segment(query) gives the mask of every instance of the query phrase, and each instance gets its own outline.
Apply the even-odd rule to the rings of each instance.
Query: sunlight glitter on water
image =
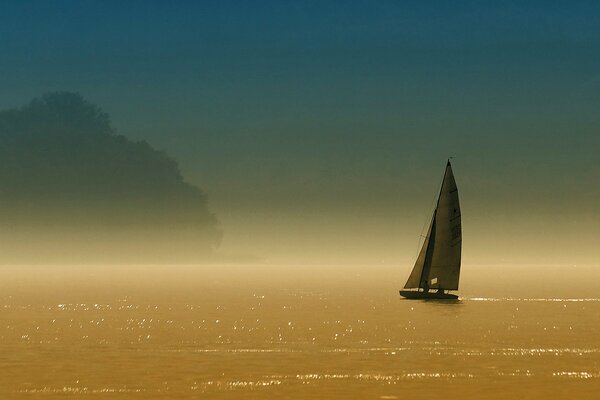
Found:
[[[462,298],[461,296],[460,300],[477,301],[499,302],[506,301],[512,301],[535,302],[600,302],[600,299],[596,298],[494,298],[476,297]]]
[[[278,284],[264,284],[259,288],[247,288],[245,284],[215,283],[205,271],[188,269],[180,280],[165,286],[145,282],[114,287],[113,281],[80,288],[68,282],[30,291],[28,280],[7,288],[0,300],[0,367],[0,398],[12,398],[19,395],[47,399],[93,395],[99,398],[192,398],[196,395],[227,398],[227,393],[246,398],[349,398],[358,394],[375,398],[413,398],[415,393],[428,393],[423,387],[462,392],[465,398],[478,398],[477,390],[493,385],[501,387],[496,398],[517,397],[524,386],[516,384],[526,379],[527,385],[551,396],[568,385],[570,394],[580,393],[584,399],[587,390],[600,389],[600,300],[593,298],[554,298],[515,296],[466,296],[461,302],[445,303],[402,300],[383,282],[366,287],[359,281],[312,291],[302,287],[281,289]],[[572,386],[585,381],[586,387]],[[309,285],[318,285],[318,276]]]
[[[36,394],[99,394],[122,393],[128,393],[132,394],[139,393],[143,393],[146,391],[143,389],[113,388],[107,387],[108,388],[91,389],[87,387],[64,387],[60,388],[50,387],[44,387],[39,389],[25,389],[17,392],[17,393]]]

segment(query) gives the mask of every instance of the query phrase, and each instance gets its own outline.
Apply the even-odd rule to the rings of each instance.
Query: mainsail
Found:
[[[450,162],[448,160],[436,207],[424,242],[414,267],[404,288],[413,288],[457,290],[459,281],[462,237],[461,232],[461,218],[457,186],[453,174]]]

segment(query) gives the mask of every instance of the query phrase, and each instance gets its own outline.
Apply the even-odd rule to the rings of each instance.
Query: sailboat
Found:
[[[417,258],[415,265],[400,295],[409,299],[458,299],[458,296],[447,292],[448,290],[458,290],[461,259],[462,233],[461,228],[461,215],[459,203],[458,191],[452,170],[450,160],[448,160],[446,166],[442,184],[435,209],[422,247]]]

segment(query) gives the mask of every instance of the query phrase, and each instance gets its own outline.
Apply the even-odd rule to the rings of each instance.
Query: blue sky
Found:
[[[443,1],[418,2],[388,1],[233,1],[229,2],[97,1],[3,2],[0,7],[0,108],[15,107],[47,91],[75,90],[108,111],[118,132],[134,139],[144,139],[178,159],[186,178],[206,189],[214,209],[234,226],[249,214],[267,216],[275,210],[287,215],[318,214],[363,215],[370,220],[409,212],[424,216],[422,201],[435,191],[446,157],[455,155],[455,170],[467,203],[482,215],[498,216],[564,213],[568,207],[575,225],[584,215],[597,221],[600,127],[600,3],[592,1]]]

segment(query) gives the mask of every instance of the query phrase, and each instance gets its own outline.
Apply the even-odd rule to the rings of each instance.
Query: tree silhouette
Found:
[[[176,161],[163,152],[155,149],[144,141],[135,142],[117,134],[111,126],[109,116],[97,106],[88,102],[80,94],[68,92],[55,92],[45,94],[20,108],[0,111],[0,206],[1,230],[10,227],[69,227],[87,231],[123,227],[162,231],[180,229],[192,232],[199,247],[215,248],[220,240],[217,218],[208,210],[206,198],[201,189],[184,181]]]

